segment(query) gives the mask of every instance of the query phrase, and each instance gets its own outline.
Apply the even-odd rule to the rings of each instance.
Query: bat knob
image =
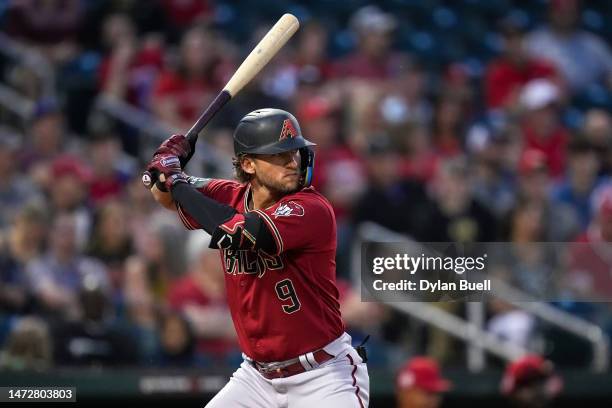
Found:
[[[151,174],[149,171],[145,171],[142,176],[142,182],[145,187],[149,189],[151,189],[153,185],[154,184],[152,175]]]

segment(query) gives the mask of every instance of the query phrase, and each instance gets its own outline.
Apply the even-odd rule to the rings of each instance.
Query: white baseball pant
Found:
[[[351,344],[351,336],[344,332],[342,336],[323,348],[327,352],[335,357],[315,368],[293,376],[269,380],[263,377],[252,365],[249,361],[245,360],[223,388],[205,407],[208,408],[367,408],[369,400],[369,377],[366,365]]]

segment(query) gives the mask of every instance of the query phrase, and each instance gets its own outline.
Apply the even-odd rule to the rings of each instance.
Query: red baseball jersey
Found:
[[[339,294],[335,283],[336,225],[334,214],[329,202],[313,188],[305,188],[300,191],[287,195],[273,205],[263,210],[254,210],[263,220],[276,242],[277,253],[269,254],[261,250],[225,249],[220,251],[225,273],[226,290],[233,321],[242,351],[249,357],[259,362],[268,362],[288,360],[305,353],[317,350],[340,336],[344,331],[339,305]],[[222,203],[229,205],[241,213],[249,212],[250,185],[227,180],[213,180],[197,189],[203,194]],[[197,222],[179,206],[178,213],[186,228],[199,229]],[[232,229],[232,225],[221,226]]]

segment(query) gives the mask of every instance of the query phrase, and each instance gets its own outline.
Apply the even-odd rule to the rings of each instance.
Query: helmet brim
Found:
[[[249,154],[276,154],[283,153],[289,151],[316,145],[315,143],[311,142],[304,138],[300,136],[296,137],[288,137],[280,141],[266,145],[244,151],[244,153]]]

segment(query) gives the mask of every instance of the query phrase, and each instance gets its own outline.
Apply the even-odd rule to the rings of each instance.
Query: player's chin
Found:
[[[299,189],[299,180],[300,179],[291,177],[292,178],[286,178],[281,184],[280,182],[279,190],[285,194],[287,194],[295,192]]]

